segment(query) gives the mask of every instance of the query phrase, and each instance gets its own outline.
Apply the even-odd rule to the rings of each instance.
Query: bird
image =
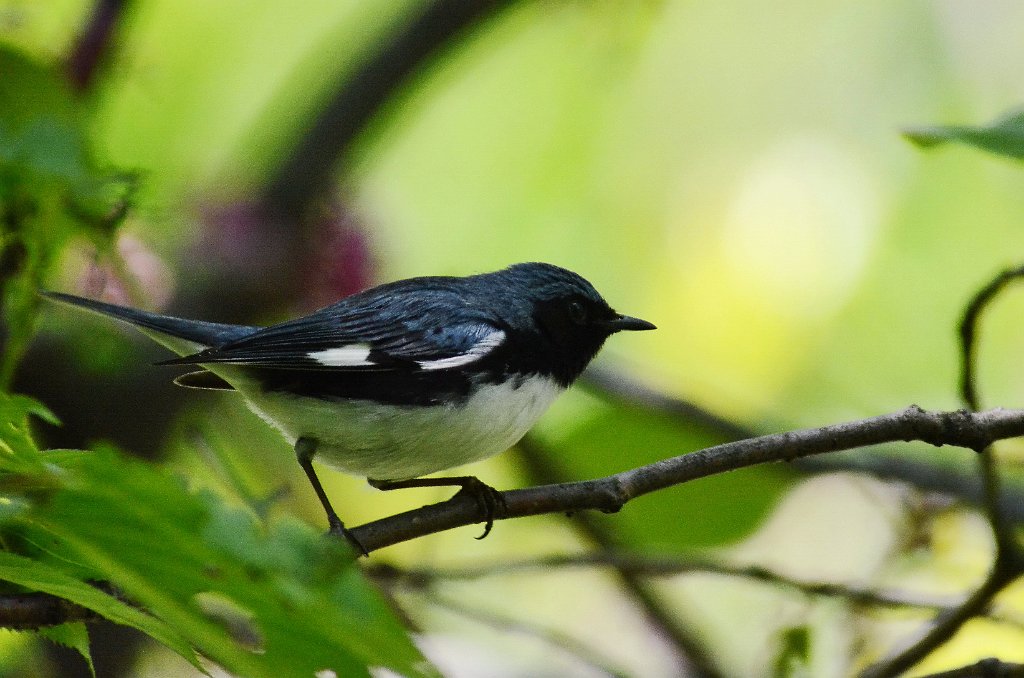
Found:
[[[313,459],[338,471],[367,478],[372,486],[382,490],[428,486],[457,486],[479,498],[486,515],[484,537],[490,531],[500,494],[474,476],[422,477],[474,462],[507,450],[519,441],[560,394],[576,380],[612,333],[656,329],[652,323],[616,312],[584,277],[554,264],[530,262],[476,275],[415,277],[379,285],[298,318],[265,327],[218,323],[174,317],[58,292],[42,292],[44,297],[126,322],[179,356],[155,364],[196,368],[173,380],[182,387],[237,391],[255,413],[285,436],[326,513],[330,533],[344,536],[365,555],[366,551],[336,513],[312,465]]]

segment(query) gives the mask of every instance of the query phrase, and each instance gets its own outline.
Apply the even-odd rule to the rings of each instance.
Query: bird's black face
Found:
[[[656,329],[652,323],[616,313],[589,284],[575,284],[553,296],[535,300],[533,319],[537,329],[548,348],[557,358],[557,370],[555,376],[566,385],[575,380],[600,349],[607,337],[616,332],[626,330],[645,330]]]
[[[608,336],[618,331],[655,329],[651,323],[616,313],[588,281],[572,271],[546,263],[524,263],[514,265],[504,270],[465,279],[473,288],[478,304],[490,308],[509,337],[500,354],[505,361],[504,372],[518,374],[539,374],[552,377],[563,386],[569,386],[582,372],[601,347]]]

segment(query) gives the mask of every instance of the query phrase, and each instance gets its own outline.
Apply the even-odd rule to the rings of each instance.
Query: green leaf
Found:
[[[959,142],[997,154],[1020,160],[1024,159],[1024,109],[1008,114],[987,126],[941,126],[912,128],[903,132],[907,139],[921,147],[928,148],[950,142]]]
[[[45,470],[44,459],[30,435],[28,422],[29,416],[35,416],[50,423],[59,424],[58,419],[42,404],[26,396],[8,394],[0,392],[0,489],[4,486],[4,472],[31,475],[42,474]]]
[[[780,464],[743,469],[696,480],[630,501],[621,512],[607,519],[620,522],[622,534],[652,548],[687,550],[728,544],[749,535],[757,527],[795,479],[794,474]],[[665,415],[620,404],[602,403],[588,420],[553,446],[578,479],[604,476],[723,442],[693,426],[685,426]]]
[[[30,493],[21,500],[18,511],[0,511],[8,542],[34,556],[0,550],[0,579],[75,602],[111,620],[140,629],[196,664],[192,646],[231,672],[248,676],[308,676],[326,668],[346,676],[369,676],[369,666],[384,666],[406,676],[435,675],[381,596],[364,579],[347,544],[286,520],[267,533],[249,511],[228,506],[215,495],[190,493],[178,478],[144,463],[128,460],[110,450],[40,452],[26,431],[30,414],[53,418],[42,406],[29,398],[0,394],[1,487],[46,480],[49,489],[43,502]],[[155,618],[85,583],[85,579],[109,581]]]
[[[60,425],[60,419],[42,403],[28,396],[16,394],[0,393],[0,419],[15,421],[26,421],[29,416],[34,416],[55,426]]]
[[[93,586],[69,575],[54,566],[13,553],[0,551],[0,579],[19,585],[26,589],[50,594],[69,601],[91,610],[113,622],[132,627],[144,632],[189,660],[194,665],[199,666],[194,653],[182,637],[161,621]]]
[[[214,495],[188,493],[179,480],[155,468],[105,451],[82,457],[64,471],[64,488],[33,509],[24,522],[34,530],[33,543],[49,540],[51,557],[71,562],[116,585],[127,597],[158,617],[202,653],[233,673],[249,676],[308,676],[328,668],[343,676],[369,676],[369,666],[384,666],[406,676],[435,675],[379,593],[364,579],[347,545],[296,522],[284,521],[268,532],[244,509],[229,507]]]
[[[38,634],[46,639],[77,651],[81,655],[88,665],[91,675],[95,678],[96,674],[95,669],[89,648],[89,637],[87,628],[83,622],[74,622],[38,630]]]

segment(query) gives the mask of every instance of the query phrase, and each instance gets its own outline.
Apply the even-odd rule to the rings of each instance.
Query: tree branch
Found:
[[[981,478],[973,469],[930,463],[903,455],[890,454],[879,448],[876,453],[819,456],[794,460],[793,467],[803,473],[818,474],[841,472],[863,473],[886,481],[907,483],[921,491],[942,493],[971,505],[985,508],[985,488]],[[630,406],[651,409],[690,427],[699,426],[729,441],[753,437],[760,433],[755,428],[729,420],[695,403],[669,395],[647,385],[628,374],[606,367],[590,367],[581,378],[582,385],[602,397]],[[1008,522],[1024,524],[1024,490],[1018,482],[1007,487],[1004,479],[1000,500],[1000,511]]]
[[[631,499],[684,482],[740,468],[773,461],[787,461],[808,456],[896,441],[921,441],[937,446],[948,445],[982,450],[995,440],[1024,435],[1024,410],[995,409],[977,413],[961,411],[931,413],[913,405],[902,411],[863,420],[754,438],[725,444],[661,461],[600,479],[527,488],[503,492],[504,507],[497,519],[596,509],[607,512],[616,512]],[[427,506],[353,528],[356,538],[370,551],[449,529],[481,522],[485,519],[473,497],[462,495],[441,503]]]
[[[90,609],[49,593],[31,592],[16,594],[0,594],[0,627],[17,630],[36,630],[76,621],[96,621],[102,619],[101,615]],[[93,582],[94,587],[118,598],[124,600],[119,590],[106,582]]]
[[[327,192],[335,166],[386,101],[394,97],[397,90],[408,83],[409,78],[465,31],[510,4],[512,0],[436,0],[408,25],[391,36],[346,79],[307,130],[290,155],[279,167],[265,188],[262,203],[268,214],[290,223]]]
[[[967,407],[974,412],[980,408],[976,383],[975,366],[976,358],[975,339],[983,312],[999,292],[1011,281],[1024,276],[1024,266],[1002,272],[976,294],[969,303],[960,326],[961,348],[961,396]],[[995,536],[997,548],[996,571],[1001,561],[1009,566],[1024,563],[1024,556],[1018,544],[1011,525],[1002,509],[1001,497],[1002,493],[1001,480],[994,452],[990,446],[979,450],[979,469],[983,489],[984,505]]]
[[[668,487],[711,475],[771,461],[781,461],[895,441],[921,441],[938,446],[947,445],[976,449],[995,440],[1024,436],[1024,410],[995,409],[974,413],[964,411],[928,412],[916,406],[911,406],[902,411],[862,420],[765,436],[724,444],[594,480],[541,486],[503,492],[504,506],[498,519],[595,509],[614,513],[631,499]],[[451,499],[352,528],[359,541],[370,551],[449,529],[485,521],[473,497],[457,495]],[[55,603],[52,597],[39,594],[28,594],[24,598],[5,596],[0,601],[12,601],[7,609],[16,610],[21,605],[33,609],[22,618],[26,627],[41,626],[81,618],[78,611],[67,612],[67,603]],[[966,618],[983,612],[988,606],[970,602],[989,594],[986,588],[978,593],[956,612]],[[65,606],[65,612],[58,618],[47,612],[54,604]],[[17,612],[0,612],[6,626],[14,625],[10,621]],[[1000,587],[1005,585],[1001,580],[994,583]]]
[[[951,497],[965,504],[976,507],[984,507],[984,490],[981,480],[972,467],[933,464],[925,460],[885,453],[876,455],[866,449],[857,454],[836,455],[812,457],[795,461],[794,466],[802,472],[810,474],[820,474],[840,472],[850,472],[867,474],[884,481],[907,483],[919,491],[937,493]],[[1020,482],[1015,482],[1012,486],[1005,488],[1001,498],[1001,509],[1005,517],[1015,523],[1024,523],[1024,494]]]
[[[977,292],[966,307],[959,328],[959,334],[961,346],[961,357],[960,390],[962,399],[972,411],[980,409],[976,383],[977,331],[981,316],[995,298],[1009,283],[1024,276],[1024,266],[1004,270]]]
[[[78,36],[67,60],[66,69],[69,80],[77,92],[86,92],[93,82],[99,70],[100,65],[110,52],[115,33],[131,4],[131,0],[97,0],[82,31]]]

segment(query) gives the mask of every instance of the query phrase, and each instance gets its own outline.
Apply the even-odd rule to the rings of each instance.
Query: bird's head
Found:
[[[502,297],[508,300],[508,308],[502,310],[510,319],[512,327],[521,332],[521,345],[527,354],[534,353],[532,360],[549,363],[548,370],[566,386],[577,377],[596,354],[608,336],[620,331],[656,330],[652,323],[616,312],[586,279],[571,271],[546,263],[524,263],[515,265],[494,274],[494,283],[504,287]]]

